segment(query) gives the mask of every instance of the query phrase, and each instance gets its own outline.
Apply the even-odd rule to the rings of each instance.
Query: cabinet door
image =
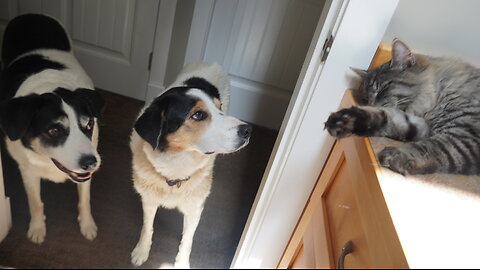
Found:
[[[344,263],[346,268],[407,268],[408,265],[385,202],[377,177],[377,173],[373,165],[376,161],[367,138],[352,137],[338,141],[331,159],[330,166],[326,167],[319,180],[321,197],[325,219],[324,225],[329,245],[328,252],[331,260],[337,263],[344,245],[350,240],[353,244],[353,252],[345,257]]]
[[[353,137],[337,141],[334,147],[307,206],[281,262],[279,267],[337,268],[342,249],[348,241],[353,241],[353,252],[345,256],[344,261],[345,268],[408,268],[405,257],[386,206],[376,175],[376,171],[372,165],[375,161],[370,153],[368,140],[361,138]]]
[[[358,174],[352,171],[351,160],[346,157],[344,149],[344,145],[341,141],[336,147],[336,151],[331,157],[329,161],[334,164],[325,171],[320,180],[327,184],[322,190],[321,198],[323,207],[317,210],[323,212],[325,219],[325,230],[330,243],[326,253],[323,257],[333,263],[332,268],[334,267],[341,255],[342,249],[349,241],[353,241],[353,253],[345,257],[344,262],[346,268],[366,268],[372,266],[371,256],[370,256],[366,239],[367,230],[362,222],[362,216],[356,199],[353,181],[357,181],[359,176]]]

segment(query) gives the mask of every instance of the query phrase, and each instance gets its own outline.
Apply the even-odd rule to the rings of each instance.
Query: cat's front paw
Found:
[[[403,175],[415,174],[418,168],[416,160],[410,155],[406,153],[395,147],[386,147],[379,153],[378,157],[380,165]]]
[[[343,138],[351,135],[354,133],[355,125],[357,118],[358,113],[356,108],[353,107],[349,109],[344,109],[337,112],[331,114],[328,119],[325,123],[325,127],[331,136],[339,138]]]

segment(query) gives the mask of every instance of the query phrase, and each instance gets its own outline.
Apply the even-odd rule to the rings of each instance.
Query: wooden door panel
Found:
[[[345,257],[345,268],[409,268],[386,205],[377,177],[377,169],[374,155],[367,139],[356,137],[351,137],[337,141],[333,148],[292,238],[279,266],[283,268],[291,266],[289,262],[293,251],[303,247],[303,254],[308,254],[307,246],[303,246],[306,237],[314,238],[314,246],[309,248],[315,251],[316,268],[335,268],[342,248],[347,241],[353,240],[353,252]],[[341,107],[350,107],[354,103],[351,94],[348,90]],[[313,237],[307,234],[309,226],[316,228]]]
[[[80,50],[94,50],[91,53],[103,54],[103,57],[109,57],[116,58],[120,62],[130,63],[132,39],[134,28],[133,26],[135,17],[135,2],[130,0],[78,0],[73,2],[72,12],[73,16],[71,19],[72,24],[70,30],[73,42]]]

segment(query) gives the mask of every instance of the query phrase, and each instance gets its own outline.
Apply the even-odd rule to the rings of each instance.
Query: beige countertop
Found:
[[[480,268],[480,176],[471,176],[440,174],[435,174],[405,177],[386,169],[377,167],[377,172],[384,197],[410,268]],[[384,138],[369,138],[375,154],[379,152],[386,146],[394,146],[402,143]]]

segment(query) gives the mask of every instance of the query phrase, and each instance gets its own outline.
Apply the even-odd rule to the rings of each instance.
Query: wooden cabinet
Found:
[[[356,137],[350,137],[337,141],[320,176],[316,186],[280,263],[279,268],[336,268],[344,246],[351,240],[353,252],[345,256],[344,261],[345,268],[408,268],[407,263],[378,182],[376,160],[368,139]],[[353,100],[348,90],[340,107],[348,107],[352,105]]]

